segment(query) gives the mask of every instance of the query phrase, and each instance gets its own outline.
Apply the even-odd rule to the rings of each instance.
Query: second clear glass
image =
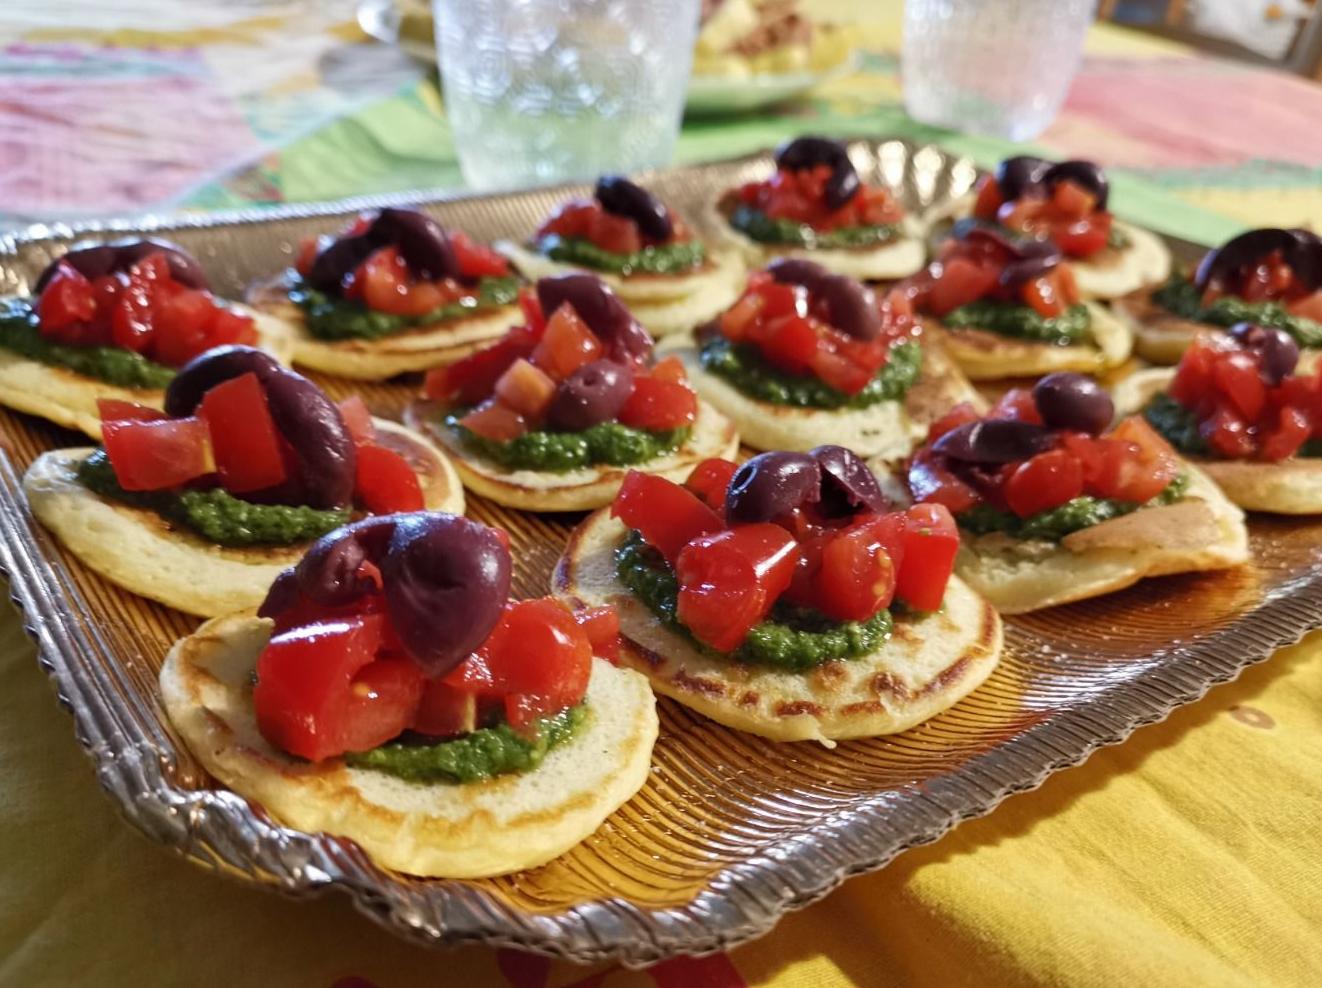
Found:
[[[664,165],[670,161],[681,118],[697,28],[700,0],[434,0],[438,53],[445,103],[464,180],[474,188],[493,189],[592,178],[604,172],[625,172]]]

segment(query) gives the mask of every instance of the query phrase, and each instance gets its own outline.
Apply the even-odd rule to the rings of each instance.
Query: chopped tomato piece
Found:
[[[255,373],[250,372],[220,383],[206,392],[199,407],[198,416],[207,426],[217,470],[223,487],[233,493],[244,493],[266,489],[284,482],[288,475],[283,452],[283,440],[271,416],[265,392]]]
[[[1261,414],[1266,403],[1267,392],[1258,367],[1258,362],[1253,355],[1245,352],[1227,352],[1220,355],[1213,370],[1212,381],[1214,387],[1227,397],[1242,418],[1250,422],[1256,421]]]
[[[449,237],[460,270],[465,278],[470,280],[488,277],[502,277],[509,274],[509,264],[505,257],[495,250],[477,242],[461,231],[452,231]]]
[[[554,597],[510,602],[483,647],[494,686],[506,695],[505,713],[512,726],[520,729],[538,717],[555,713],[582,701],[590,678],[593,650],[588,635],[565,605]]]
[[[720,514],[724,513],[727,492],[731,480],[738,467],[735,462],[721,458],[709,458],[699,463],[693,470],[683,485],[697,495],[706,504]]]
[[[1066,450],[1057,449],[1039,454],[1020,464],[1004,483],[1004,494],[1007,505],[1019,517],[1024,518],[1060,506],[1083,493],[1083,473],[1081,463]]]
[[[1011,388],[1003,394],[988,414],[988,418],[1020,421],[1039,425],[1043,424],[1031,390],[1026,388]]]
[[[426,315],[450,301],[449,294],[434,283],[414,280],[406,263],[395,247],[382,247],[375,252],[354,272],[354,282],[361,290],[363,302],[371,309],[387,314],[413,317]]]
[[[162,410],[149,406],[117,399],[102,398],[97,400],[98,415],[103,422],[110,421],[152,421],[166,419],[170,417]]]
[[[556,393],[556,382],[549,375],[527,359],[519,358],[497,380],[494,391],[498,400],[531,421],[539,421],[544,415]]]
[[[1003,201],[999,186],[994,177],[989,174],[979,180],[973,212],[974,216],[984,219],[994,220]]]
[[[620,644],[620,628],[618,612],[612,604],[584,609],[574,612],[574,618],[583,630],[591,645],[593,654],[613,662],[617,661]]]
[[[1041,315],[1050,318],[1060,315],[1065,311],[1066,305],[1058,292],[1055,280],[1047,275],[1027,282],[1021,289],[1023,301]]]
[[[800,553],[795,538],[779,526],[768,522],[740,526],[693,539],[680,550],[675,566],[679,586],[677,617],[699,640],[720,651],[729,651],[737,647],[753,627],[765,619],[774,603],[789,585]]]
[[[360,395],[351,395],[338,403],[337,407],[356,446],[368,445],[375,441],[376,432],[371,413]]]
[[[902,551],[896,582],[895,596],[911,608],[928,612],[937,610],[941,605],[954,565],[960,542],[957,525],[949,510],[938,504],[918,504],[909,508],[905,515],[906,524]]]
[[[696,395],[687,384],[663,380],[650,376],[636,376],[633,390],[618,414],[618,420],[625,425],[652,431],[662,431],[680,428],[692,424],[697,418],[698,404]]]
[[[829,617],[842,621],[866,621],[890,604],[895,591],[897,571],[902,559],[905,517],[895,513],[867,520],[833,535],[822,548],[820,569],[816,578],[816,607]]]
[[[907,474],[908,485],[915,501],[941,504],[956,516],[978,504],[982,499],[976,490],[942,465],[928,449],[919,451],[910,462]]]
[[[517,360],[531,356],[537,343],[535,335],[525,327],[516,327],[500,340],[452,364],[429,371],[424,382],[424,393],[431,399],[459,405],[473,405],[491,396],[498,378]]]
[[[36,306],[40,329],[43,334],[64,342],[80,343],[80,333],[67,338],[62,332],[67,329],[76,329],[93,318],[96,312],[96,303],[91,282],[68,262],[60,261],[57,265],[54,273],[43,289]]]
[[[930,425],[927,435],[927,443],[932,443],[947,433],[961,426],[977,420],[981,417],[972,403],[966,401],[960,403]]]
[[[813,326],[806,318],[796,315],[790,315],[781,318],[768,326],[766,334],[760,342],[761,352],[772,364],[791,373],[802,373],[810,369],[819,347],[819,337]]]
[[[586,236],[591,242],[602,249],[617,254],[632,254],[641,250],[643,245],[642,240],[637,224],[629,218],[599,210],[592,215]]]
[[[1254,450],[1254,441],[1249,425],[1236,410],[1228,406],[1221,406],[1211,416],[1200,423],[1200,433],[1215,452],[1226,458],[1239,459],[1250,457]]]
[[[673,563],[681,549],[692,539],[722,530],[723,520],[692,492],[682,486],[662,477],[631,470],[627,475],[611,507],[611,514],[629,528],[637,530],[645,541]]]
[[[426,681],[423,687],[419,703],[410,726],[412,730],[434,737],[451,737],[473,731],[478,727],[477,714],[477,695],[469,689],[451,684],[449,676],[433,678]],[[479,657],[475,655],[469,658],[461,668]]]
[[[1260,436],[1259,458],[1269,461],[1280,461],[1296,454],[1304,442],[1308,440],[1314,429],[1307,413],[1296,407],[1286,406],[1281,408],[1275,427]]]
[[[1109,213],[1099,213],[1070,223],[1053,231],[1052,238],[1066,255],[1073,257],[1088,257],[1104,249],[1108,243],[1113,220]]]
[[[133,278],[130,285],[120,293],[111,312],[111,342],[116,346],[139,353],[146,353],[151,350],[155,334],[152,301],[144,284]]]
[[[356,463],[355,499],[366,511],[376,515],[424,510],[425,504],[418,474],[403,456],[397,452],[379,445],[368,445],[357,448]]]
[[[688,377],[682,361],[677,356],[670,356],[659,361],[647,372],[647,376],[665,382],[682,384],[687,383]]]
[[[1121,421],[1108,437],[1133,445],[1133,457],[1127,459],[1120,475],[1113,479],[1105,496],[1144,503],[1163,491],[1180,471],[1178,458],[1167,442],[1140,417],[1132,416]]]
[[[858,365],[842,354],[820,348],[813,356],[812,367],[814,374],[831,387],[845,394],[854,395],[862,391],[873,377],[873,373],[866,368]]]
[[[936,316],[943,316],[963,305],[976,301],[986,295],[997,284],[998,272],[994,266],[980,264],[968,258],[956,256],[942,262],[940,275],[932,286],[928,301],[928,307]]]
[[[602,343],[568,303],[563,303],[548,319],[545,331],[532,354],[531,361],[557,381],[565,379],[580,367],[601,357],[604,351]]]
[[[522,416],[512,409],[493,400],[489,400],[479,405],[460,419],[460,424],[475,434],[484,438],[499,442],[511,441],[528,432],[528,424]]]
[[[207,425],[199,417],[148,421],[126,420],[103,422],[103,444],[118,482],[125,490],[136,491],[159,490],[174,487],[215,471]]]
[[[217,311],[209,294],[200,290],[188,289],[180,291],[161,301],[155,310],[153,322],[157,332],[154,344],[154,358],[170,366],[181,366],[193,357],[209,348],[209,329]]]

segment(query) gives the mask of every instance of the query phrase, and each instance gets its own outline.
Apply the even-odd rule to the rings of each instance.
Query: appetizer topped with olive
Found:
[[[368,519],[330,533],[273,581],[259,609],[211,620],[172,648],[160,673],[162,699],[173,725],[209,772],[240,795],[256,801],[286,826],[351,838],[380,866],[416,875],[461,878],[491,876],[540,865],[577,844],[644,784],[658,728],[654,699],[644,677],[614,665],[619,627],[609,608],[573,611],[553,598],[509,601],[511,562],[505,533],[459,516],[412,512]]]
[[[726,192],[713,206],[712,224],[743,252],[750,264],[761,266],[774,257],[784,255],[810,258],[835,273],[863,280],[904,278],[922,268],[925,254],[917,223],[907,215],[898,199],[889,190],[862,181],[843,143],[819,137],[801,137],[779,147],[775,155],[775,173],[766,180],[750,182]]]
[[[575,198],[563,202],[539,228],[527,245],[504,242],[497,245],[525,276],[533,279],[582,270],[596,274],[616,293],[653,337],[682,332],[715,315],[735,298],[743,266],[737,254],[710,251],[679,216],[649,191],[621,176],[605,176],[597,181],[591,199]]]
[[[363,380],[382,380],[404,372],[423,370],[451,362],[500,334],[518,318],[517,297],[520,283],[503,256],[458,231],[446,231],[432,218],[415,210],[388,208],[359,216],[340,235],[310,238],[301,244],[294,266],[275,278],[252,286],[248,297],[253,307],[283,319],[293,328],[295,363],[329,374]]]
[[[1133,325],[1138,355],[1157,363],[1175,363],[1199,333],[1221,331],[1243,322],[1285,331],[1303,348],[1322,349],[1322,239],[1308,230],[1264,228],[1242,233],[1206,254],[1192,275],[1177,271],[1159,288],[1138,291],[1115,301],[1115,311]]]
[[[1003,613],[1019,613],[1104,594],[1133,584],[1144,577],[1229,567],[1247,560],[1247,537],[1242,514],[1198,468],[1183,460],[1141,416],[1131,416],[1112,426],[1114,410],[1110,396],[1092,379],[1073,373],[1053,373],[1041,379],[1032,390],[1011,389],[986,416],[960,405],[931,427],[928,442],[912,457],[907,470],[908,487],[915,503],[942,505],[952,513],[964,539],[955,571]]]
[[[175,244],[153,239],[126,239],[107,243],[77,244],[42,271],[30,296],[0,298],[0,403],[100,438],[98,403],[102,398],[160,407],[165,389],[182,365],[212,347],[229,344],[260,345],[281,360],[289,357],[290,342],[283,325],[240,304],[215,297],[198,262]]]
[[[163,411],[118,400],[101,400],[102,447],[48,451],[35,460],[23,479],[24,489],[34,514],[86,565],[126,589],[187,612],[208,617],[255,605],[277,573],[299,557],[308,543],[357,516],[424,509],[463,511],[462,485],[446,459],[422,437],[397,424],[373,419],[360,399],[351,398],[337,406],[318,386],[253,347],[214,348],[183,367],[166,388]]]
[[[1003,628],[995,611],[951,573],[960,537],[947,509],[926,503],[892,511],[867,465],[848,449],[829,444],[804,453],[775,451],[759,454],[740,466],[725,458],[701,462],[683,484],[653,475],[630,473],[612,505],[591,515],[572,535],[554,577],[555,592],[577,606],[614,604],[622,633],[621,662],[647,674],[655,689],[727,726],[780,741],[816,740],[822,743],[903,731],[947,708],[981,684],[1000,658]]]
[[[1081,297],[1072,266],[1051,241],[1018,236],[1002,228],[967,220],[957,223],[953,235],[941,244],[935,262],[899,286],[918,312],[934,318],[945,331],[942,338],[949,353],[968,377],[976,380],[1036,375],[1059,370],[1098,371],[1117,366],[1129,358],[1133,341],[1130,330],[1104,308]]]
[[[1135,373],[1115,387],[1116,404],[1127,411],[1140,413],[1171,445],[1202,468],[1234,503],[1245,509],[1284,514],[1322,513],[1322,370],[1299,371],[1300,347],[1286,331],[1242,322],[1224,334],[1204,334],[1194,339],[1176,368],[1156,368]]]
[[[503,504],[534,510],[584,510],[610,502],[629,467],[681,478],[700,460],[734,452],[739,441],[733,424],[694,394],[680,360],[670,358],[653,363],[653,340],[610,289],[594,275],[574,274],[540,279],[522,298],[525,320],[494,345],[426,376],[424,399],[406,410],[406,420],[450,449],[465,486]]]
[[[937,344],[923,340],[908,297],[894,289],[880,298],[859,282],[801,258],[780,258],[750,276],[740,300],[698,333],[697,346],[663,349],[681,356],[699,393],[735,422],[744,443],[759,449],[806,450],[827,441],[842,442],[863,456],[904,457],[934,417],[958,402],[981,400]]]
[[[1092,161],[1072,160],[1055,163],[1031,156],[1018,156],[1001,161],[994,173],[982,177],[969,198],[955,201],[954,217],[970,216],[982,222],[1001,225],[1018,234],[1049,240],[1070,260],[1079,292],[1085,297],[1110,299],[1165,280],[1170,271],[1171,255],[1162,241],[1150,232],[1118,220],[1108,210],[1110,187],[1104,171]]]

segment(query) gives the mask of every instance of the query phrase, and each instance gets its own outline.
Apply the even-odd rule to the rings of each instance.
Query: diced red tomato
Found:
[[[367,445],[357,448],[356,455],[355,501],[369,513],[377,515],[424,510],[425,504],[418,474],[403,456],[395,451],[379,445]]]
[[[1307,413],[1296,407],[1286,406],[1280,409],[1275,427],[1264,432],[1259,438],[1260,446],[1258,454],[1261,459],[1268,461],[1280,461],[1296,454],[1304,442],[1308,440],[1313,430],[1313,425]]]
[[[1229,399],[1241,418],[1253,423],[1261,415],[1266,403],[1267,391],[1259,370],[1258,362],[1253,355],[1245,352],[1225,352],[1218,359],[1213,370],[1213,386]]]
[[[98,416],[103,421],[152,421],[166,419],[170,417],[163,411],[153,407],[119,399],[101,398],[97,400]]]
[[[973,215],[983,219],[994,220],[1003,201],[999,186],[994,177],[986,174],[978,183]]]
[[[642,429],[656,431],[670,430],[690,425],[696,420],[698,407],[696,394],[687,384],[641,375],[635,377],[633,390],[618,414],[618,420],[623,424]]]
[[[127,420],[103,422],[103,444],[118,482],[126,490],[137,491],[159,490],[174,487],[216,471],[207,426],[201,419],[192,417],[149,421]]]
[[[613,253],[626,255],[636,253],[643,248],[642,238],[636,223],[632,219],[599,210],[592,216],[586,237],[594,244],[602,249]]]
[[[501,277],[509,275],[509,264],[505,257],[490,247],[477,243],[461,231],[452,231],[450,235],[450,242],[455,254],[459,268],[465,278],[472,280],[488,277]]]
[[[707,505],[719,514],[723,515],[729,483],[739,466],[735,462],[721,458],[709,458],[699,463],[693,470],[683,485],[694,493]]]
[[[506,696],[505,708],[508,721],[516,728],[526,727],[533,719],[560,711],[581,701],[585,693],[591,673],[592,645],[586,632],[563,603],[552,597],[510,602],[483,647],[494,686]]]
[[[1109,213],[1099,213],[1055,228],[1051,237],[1067,256],[1086,258],[1104,249],[1108,244],[1113,220]]]
[[[938,504],[915,504],[905,514],[906,524],[902,552],[896,581],[895,596],[910,607],[926,613],[940,608],[952,572],[960,541],[957,525],[949,510]]]
[[[1011,388],[1003,394],[988,414],[987,418],[1015,420],[1040,425],[1042,421],[1030,388]]]
[[[460,419],[460,424],[478,436],[500,442],[513,440],[529,431],[528,424],[525,419],[511,408],[493,400],[489,400],[479,405]]]
[[[1065,311],[1066,303],[1057,291],[1057,285],[1054,279],[1048,276],[1043,276],[1027,282],[1021,290],[1024,302],[1041,315],[1048,318],[1060,315]]]
[[[1083,493],[1083,470],[1078,460],[1066,450],[1054,449],[1037,455],[1019,465],[1009,477],[1004,486],[1004,494],[1007,505],[1019,517],[1024,518],[1060,506]]]
[[[565,379],[581,366],[600,358],[604,351],[602,343],[568,303],[563,303],[548,319],[545,331],[532,353],[531,361],[557,381]]]
[[[61,261],[39,297],[36,309],[42,333],[55,339],[76,344],[81,342],[81,333],[75,333],[72,338],[67,337],[64,331],[78,328],[92,319],[96,311],[96,303],[91,282],[69,263]]]
[[[812,367],[814,374],[829,386],[845,394],[854,395],[863,390],[872,378],[872,372],[856,364],[844,355],[820,348],[813,356]]]
[[[617,662],[620,645],[620,626],[618,613],[612,604],[598,607],[582,609],[574,612],[574,618],[583,630],[591,645],[593,654],[613,662]]]
[[[525,327],[516,327],[500,340],[452,364],[429,371],[424,382],[424,392],[429,398],[451,404],[473,405],[491,396],[498,378],[517,360],[531,356],[537,344],[537,337]]]
[[[792,373],[804,373],[810,369],[819,346],[819,337],[813,326],[806,318],[795,315],[789,315],[772,322],[760,344],[762,354],[774,365]]]
[[[363,302],[371,309],[388,314],[404,316],[423,316],[454,300],[455,293],[444,290],[438,283],[414,280],[406,263],[395,247],[382,247],[375,252],[354,272],[354,283],[360,287]]]
[[[1221,456],[1232,459],[1242,459],[1250,457],[1254,451],[1254,442],[1249,425],[1236,410],[1228,406],[1220,406],[1211,416],[1200,423],[1200,432],[1211,448]]]
[[[233,493],[244,493],[266,489],[284,482],[288,475],[283,452],[284,442],[271,416],[265,392],[255,373],[250,372],[225,381],[206,392],[198,409],[198,416],[206,425],[222,487]]]
[[[151,299],[144,284],[140,281],[134,281],[121,292],[111,311],[111,342],[116,346],[139,353],[148,353],[152,348],[154,333],[154,317]]]
[[[941,504],[953,514],[957,515],[977,505],[982,499],[976,490],[942,465],[928,449],[922,449],[912,458],[907,473],[908,485],[915,501]]]
[[[688,542],[701,536],[720,531],[723,527],[722,519],[690,490],[663,477],[631,470],[627,475],[611,507],[611,514],[629,528],[637,530],[645,541],[673,563],[681,550]]]
[[[647,372],[647,376],[665,382],[683,384],[687,383],[688,377],[683,362],[676,356],[669,356],[659,361]]]
[[[429,679],[424,684],[419,703],[410,726],[414,731],[436,737],[450,737],[470,732],[477,728],[477,695],[469,689],[451,684],[449,676]],[[478,659],[476,655],[467,659],[464,666]]]
[[[1167,487],[1179,472],[1179,460],[1167,442],[1140,417],[1132,416],[1121,421],[1110,434],[1109,438],[1131,444],[1134,456],[1128,459],[1119,476],[1109,482],[1104,496],[1143,503],[1154,497]]]
[[[961,426],[978,420],[981,416],[971,402],[962,402],[950,409],[947,413],[936,420],[928,427],[927,442],[932,443],[947,433]],[[993,414],[988,417],[998,417]]]
[[[829,617],[842,621],[866,621],[890,604],[895,592],[897,572],[902,561],[904,534],[906,523],[903,514],[894,513],[866,520],[831,536],[822,548],[820,568],[816,576],[816,607]]]
[[[354,394],[336,404],[355,446],[367,445],[375,442],[376,432],[371,413],[361,396]]]
[[[980,264],[968,258],[956,256],[942,262],[940,276],[932,286],[927,305],[933,315],[942,316],[961,306],[982,298],[997,284],[998,272],[993,266]]]
[[[513,363],[496,382],[494,393],[499,401],[532,422],[540,422],[556,393],[556,382],[545,372],[525,358],[520,358]]]
[[[699,640],[720,651],[729,651],[737,647],[753,627],[765,619],[774,603],[789,585],[800,553],[795,539],[781,527],[768,522],[738,526],[693,539],[681,549],[674,565],[679,584],[677,617]]]

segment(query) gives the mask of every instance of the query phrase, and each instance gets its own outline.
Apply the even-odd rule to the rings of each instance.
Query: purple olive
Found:
[[[749,523],[769,521],[786,514],[804,504],[817,502],[821,495],[822,478],[820,464],[808,454],[778,451],[758,454],[742,464],[732,477],[727,489],[726,516],[729,523]]]
[[[1243,322],[1236,324],[1229,329],[1229,334],[1245,349],[1256,353],[1260,359],[1261,374],[1268,385],[1275,386],[1296,370],[1300,354],[1298,343],[1286,331]]]
[[[579,368],[558,384],[547,412],[548,421],[552,428],[572,432],[578,432],[597,424],[615,419],[632,392],[633,372],[630,366],[609,360],[596,360]]]
[[[933,450],[957,461],[974,464],[1003,464],[1029,458],[1052,447],[1054,433],[1046,427],[1013,420],[983,419],[960,426],[940,437],[933,445]]]
[[[653,346],[653,340],[613,292],[596,275],[574,273],[540,279],[536,284],[537,298],[548,319],[562,304],[568,302],[578,315],[601,341],[609,358],[621,362],[644,358],[650,354]]]
[[[283,368],[262,381],[274,424],[289,443],[293,453],[299,490],[291,499],[321,509],[337,508],[350,503],[354,491],[356,467],[355,446],[338,408],[316,384],[296,373]]]
[[[317,253],[304,280],[311,286],[320,291],[333,295],[339,295],[346,276],[358,268],[378,248],[365,231],[359,234],[337,237]]]
[[[52,262],[42,271],[35,284],[34,293],[39,294],[49,281],[61,260],[69,264],[86,277],[91,279],[126,270],[150,254],[161,253],[165,255],[172,279],[191,288],[209,290],[210,284],[197,261],[180,246],[168,241],[149,238],[131,238],[104,243],[75,244],[66,254]]]
[[[267,352],[249,346],[231,345],[211,349],[193,358],[178,371],[165,390],[163,409],[171,417],[185,417],[193,414],[207,391],[229,379],[253,372],[263,381],[282,370],[281,365]]]
[[[1040,189],[1045,175],[1051,166],[1050,162],[1031,156],[1015,156],[1004,160],[998,165],[994,175],[1002,199],[1008,201],[1019,199]]]
[[[777,168],[788,171],[797,171],[823,165],[831,167],[831,173],[824,188],[824,198],[829,209],[838,209],[850,202],[858,191],[861,183],[845,146],[840,142],[820,137],[800,137],[782,145],[776,150],[775,161]]]
[[[1033,399],[1046,427],[1083,432],[1092,435],[1099,435],[1109,426],[1114,417],[1114,407],[1111,397],[1094,379],[1078,373],[1056,372],[1041,378],[1033,388]]]
[[[367,233],[377,247],[396,246],[412,273],[421,279],[430,280],[461,277],[461,272],[455,252],[448,235],[435,219],[419,211],[407,209],[387,208],[381,210]]]
[[[887,506],[887,501],[874,475],[861,458],[851,450],[838,445],[823,445],[810,450],[809,455],[818,462],[821,470],[821,482],[819,510],[828,517],[846,516],[861,512],[883,512]]]
[[[1014,287],[1045,274],[1056,267],[1062,260],[1061,250],[1049,241],[1017,236],[1001,228],[980,224],[971,224],[963,227],[960,232],[961,238],[971,242],[988,241],[1010,252],[1012,256],[1002,269],[998,280],[1004,287]]]
[[[765,269],[778,283],[798,285],[812,291],[832,276],[832,272],[816,262],[801,258],[783,257],[772,260]]]
[[[1063,181],[1070,181],[1084,189],[1096,198],[1096,209],[1105,210],[1109,197],[1109,183],[1102,168],[1091,161],[1074,159],[1061,162],[1050,166],[1042,177],[1043,182],[1048,190],[1054,190],[1055,186]]]
[[[824,306],[830,324],[846,334],[862,340],[871,340],[880,335],[883,325],[873,293],[856,280],[832,273],[813,262],[797,259],[780,259],[770,263],[766,269],[777,282],[799,285],[807,289],[811,303]]]
[[[646,238],[656,241],[666,241],[672,236],[674,229],[672,218],[666,206],[646,189],[621,176],[607,175],[599,178],[594,190],[594,197],[606,212],[632,220]]]
[[[1309,231],[1263,228],[1248,231],[1233,238],[1221,246],[1208,252],[1197,267],[1193,280],[1196,287],[1204,291],[1213,281],[1226,282],[1241,276],[1271,253],[1277,251],[1308,290],[1322,289],[1322,241]]]

